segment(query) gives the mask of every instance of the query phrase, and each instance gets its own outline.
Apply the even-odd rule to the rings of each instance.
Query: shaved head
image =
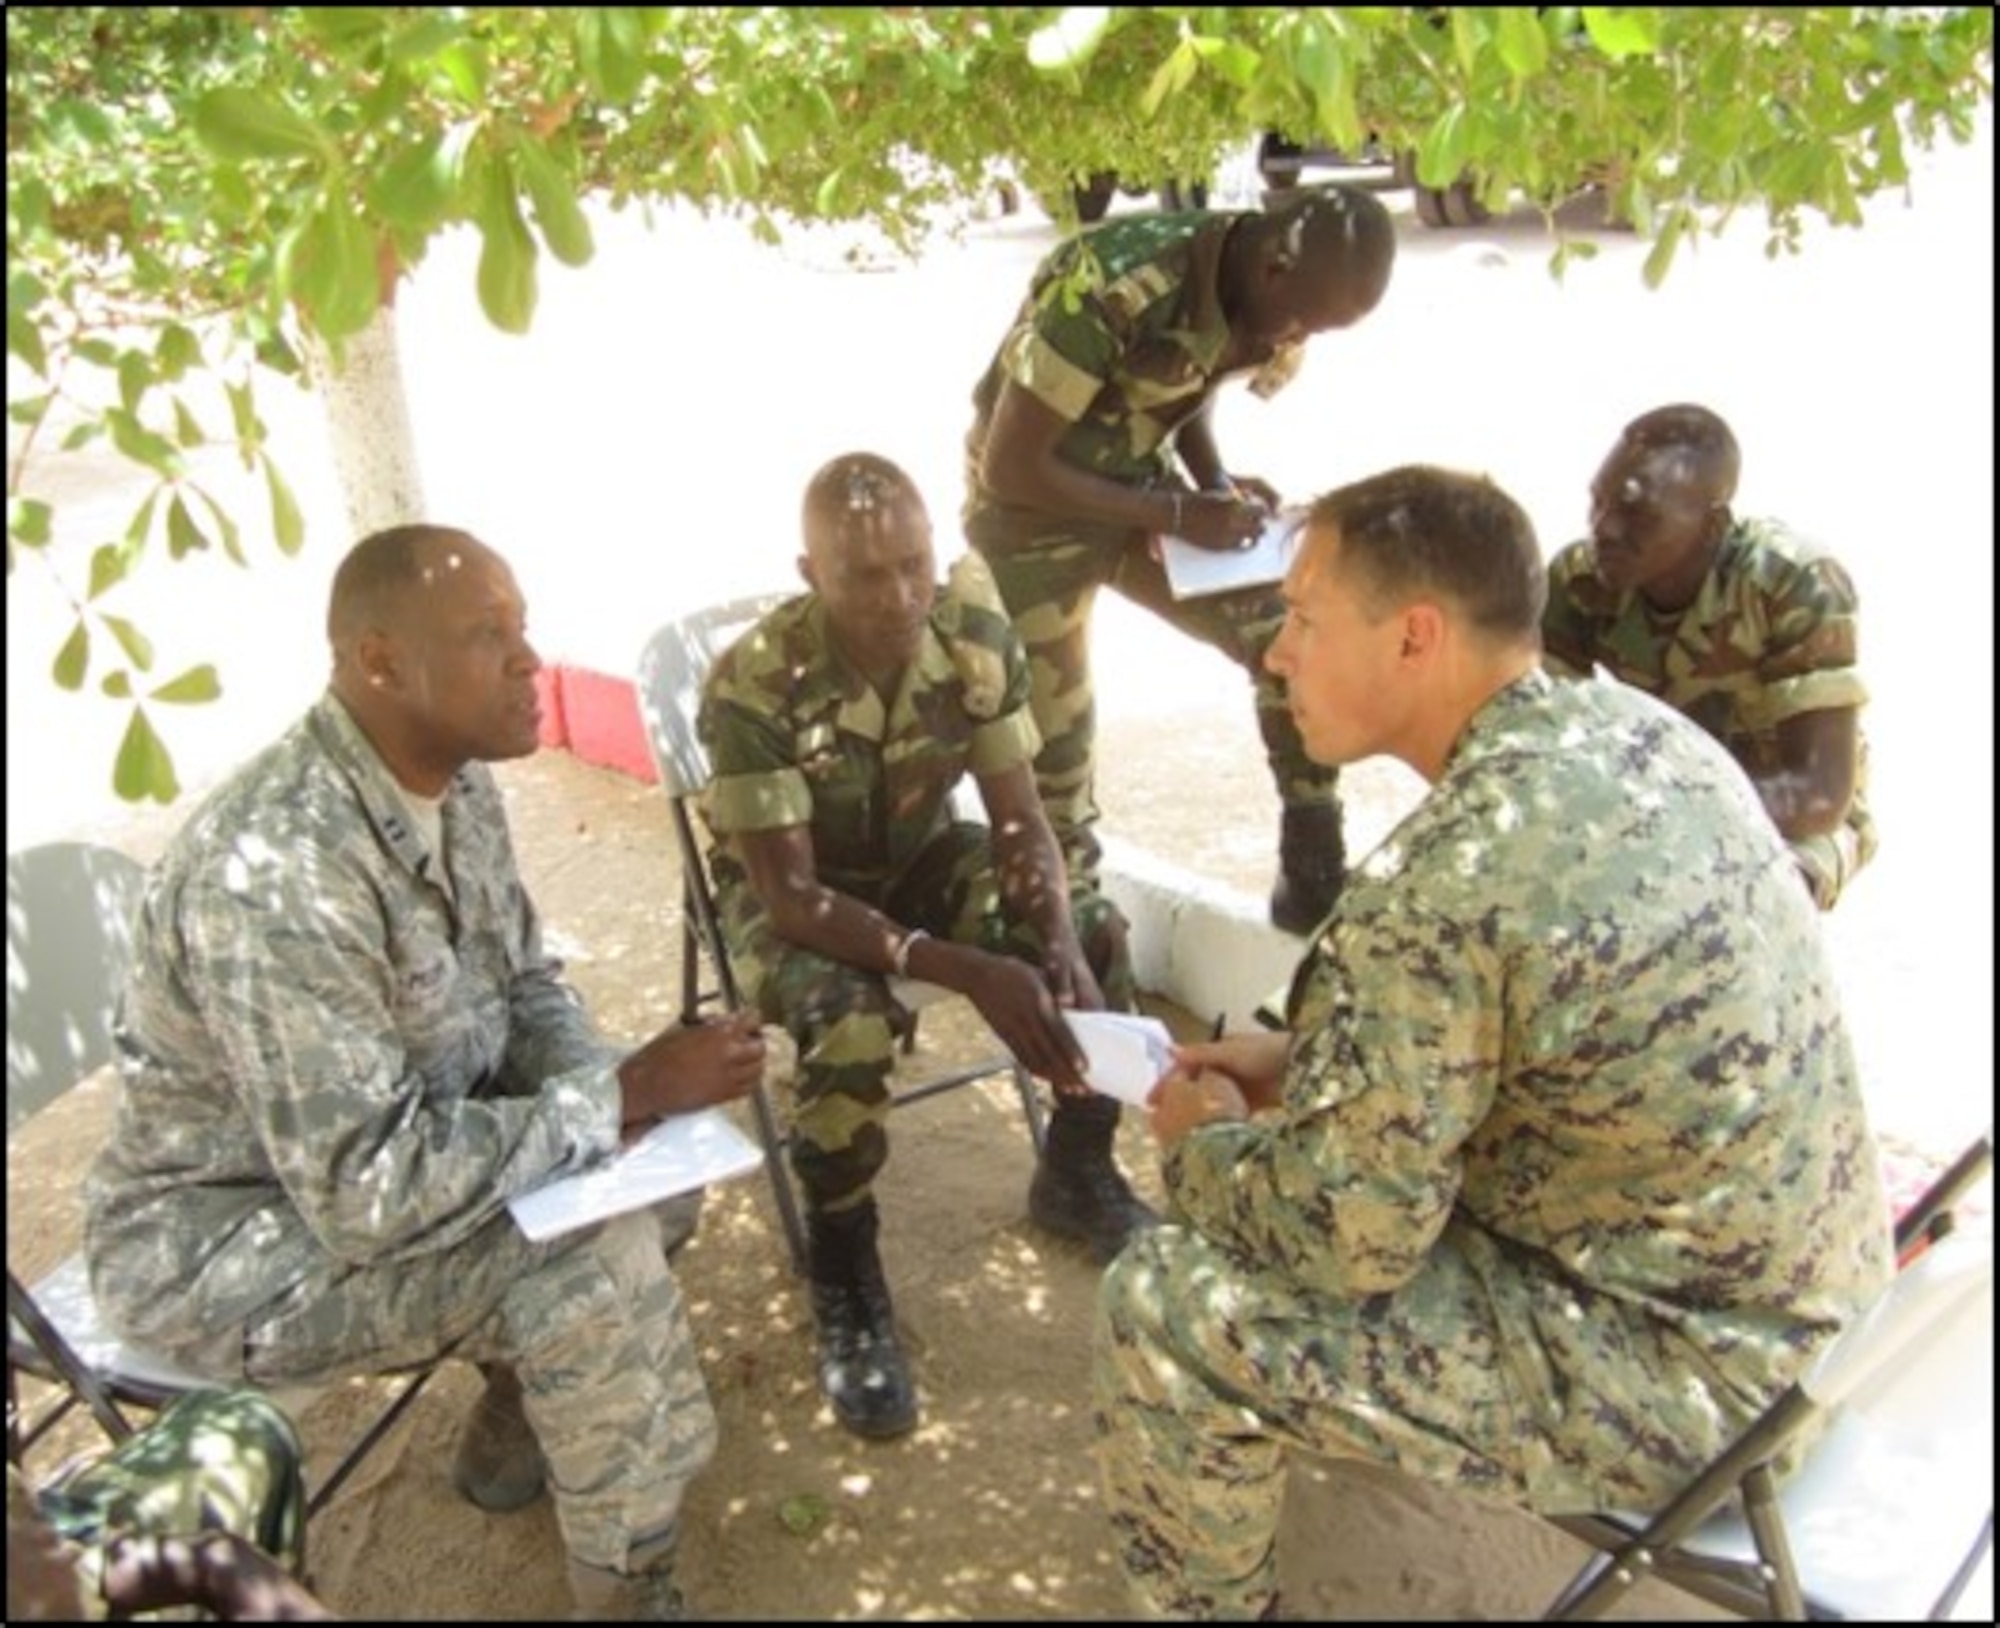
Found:
[[[491,551],[464,530],[428,524],[410,524],[375,532],[354,547],[336,570],[328,608],[327,633],[336,650],[365,631],[386,629],[408,616],[423,600],[418,590],[437,580],[440,572],[472,555],[487,556]]]
[[[1716,412],[1699,405],[1682,403],[1654,409],[1633,420],[1623,431],[1619,453],[1642,454],[1665,451],[1681,454],[1676,461],[1682,478],[1699,488],[1708,500],[1721,503],[1733,501],[1742,463],[1738,443],[1728,424]]]

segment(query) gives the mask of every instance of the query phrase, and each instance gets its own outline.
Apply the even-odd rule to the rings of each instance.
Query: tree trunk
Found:
[[[346,342],[339,366],[323,346],[314,344],[314,369],[325,408],[336,472],[340,482],[350,530],[350,543],[386,527],[428,519],[400,364],[393,304],[385,299],[367,328]]]

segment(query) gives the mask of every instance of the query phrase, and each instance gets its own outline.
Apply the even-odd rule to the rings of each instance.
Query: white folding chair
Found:
[[[10,1143],[16,1131],[113,1057],[112,1022],[144,880],[139,864],[114,849],[60,841],[8,855],[8,1128]],[[218,1385],[121,1340],[101,1319],[80,1250],[30,1286],[8,1267],[8,1458],[15,1463],[76,1407],[85,1407],[112,1443],[134,1433],[126,1408],[156,1411],[181,1394]],[[427,1367],[401,1379],[395,1395],[309,1498],[308,1516],[322,1508],[419,1394],[435,1369]],[[18,1376],[25,1373],[55,1389],[32,1413],[23,1405]],[[296,1408],[311,1392],[280,1396]]]
[[[693,804],[709,783],[709,764],[695,727],[704,683],[716,657],[760,619],[793,595],[775,591],[736,599],[669,620],[648,639],[639,660],[638,699],[650,750],[671,804],[682,879],[682,1001],[684,1018],[692,1020],[709,1001],[719,1001],[727,1011],[744,1005],[720,922],[706,852],[696,827]],[[989,1078],[1006,1075],[1014,1086],[1038,1154],[1044,1142],[1044,1114],[1032,1079],[1004,1047],[976,1061],[929,1075],[895,1091],[896,1108]],[[760,1080],[751,1100],[769,1178],[795,1271],[804,1271],[806,1244],[804,1224],[785,1155],[788,1138],[766,1086]],[[891,979],[894,998],[912,1017],[903,1035],[905,1053],[914,1049],[916,1013],[951,993],[917,979]],[[716,982],[704,989],[703,957]]]
[[[1554,1523],[1598,1550],[1545,1613],[1552,1621],[1597,1617],[1642,1578],[1652,1576],[1749,1618],[1792,1620],[1841,1618],[1882,1622],[1945,1617],[1991,1549],[1993,1490],[1992,1236],[1989,1217],[1945,1225],[1959,1197],[1991,1168],[1990,1135],[1977,1141],[1898,1223],[1897,1252],[1906,1263],[1876,1305],[1838,1338],[1772,1407],[1678,1497],[1651,1519],[1608,1516],[1560,1517]],[[1792,1444],[1822,1428],[1795,1474],[1778,1484],[1772,1467]]]

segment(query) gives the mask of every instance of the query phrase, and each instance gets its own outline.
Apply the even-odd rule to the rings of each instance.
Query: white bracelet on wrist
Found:
[[[911,951],[918,942],[930,938],[930,933],[920,928],[914,928],[904,933],[897,943],[892,955],[892,973],[898,977],[908,977]]]

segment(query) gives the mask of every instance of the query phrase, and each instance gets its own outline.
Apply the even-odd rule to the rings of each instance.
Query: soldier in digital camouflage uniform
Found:
[[[1305,933],[1331,908],[1344,868],[1344,843],[1334,770],[1310,761],[1262,659],[1284,613],[1275,586],[1175,600],[1156,552],[1161,533],[1221,551],[1250,543],[1280,499],[1265,480],[1228,473],[1210,424],[1219,386],[1246,374],[1253,393],[1270,396],[1297,370],[1306,337],[1359,322],[1382,298],[1394,260],[1395,230],[1381,202],[1365,191],[1332,187],[1280,211],[1130,217],[1068,240],[1036,268],[1026,300],[974,393],[975,421],[967,441],[965,536],[988,561],[1030,656],[1035,719],[1044,742],[1035,763],[1042,796],[1077,884],[1095,884],[1099,866],[1094,789],[1095,713],[1089,662],[1089,621],[1097,590],[1107,586],[1242,666],[1255,685],[1258,723],[1284,812],[1272,920]]]
[[[1583,676],[1596,667],[1689,715],[1727,748],[1752,780],[1819,908],[1830,909],[1879,844],[1865,801],[1866,747],[1857,716],[1868,695],[1857,668],[1858,603],[1851,577],[1835,558],[1770,519],[1736,520],[1731,510],[1740,468],[1739,446],[1725,421],[1705,407],[1678,404],[1649,412],[1628,425],[1592,483],[1590,538],[1568,545],[1553,561],[1542,637],[1553,670]]]
[[[795,1037],[801,1059],[790,1157],[804,1193],[821,1384],[842,1423],[862,1436],[893,1437],[917,1423],[917,1406],[878,1253],[872,1181],[885,1161],[897,1011],[884,975],[907,973],[967,995],[1024,1066],[1059,1089],[1029,1199],[1031,1219],[1108,1257],[1153,1216],[1128,1186],[1111,1156],[1119,1104],[1082,1088],[1082,1058],[1058,1007],[1132,1006],[1123,921],[1099,894],[1069,895],[1058,847],[1037,801],[1030,765],[1037,742],[1023,651],[976,556],[964,556],[940,591],[927,512],[909,477],[886,459],[858,452],[829,461],[807,485],[801,570],[813,591],[776,609],[716,660],[698,717],[713,776],[705,800],[721,911],[748,1000]],[[967,774],[977,782],[991,824],[955,818],[949,794]]]
[[[1622,686],[1557,683],[1538,669],[1544,566],[1526,514],[1487,480],[1420,467],[1389,472],[1321,498],[1286,580],[1291,613],[1273,652],[1310,751],[1330,763],[1386,751],[1424,775],[1431,793],[1356,871],[1298,969],[1287,1005],[1289,1030],[1187,1046],[1151,1101],[1171,1213],[1106,1272],[1095,1336],[1104,1483],[1123,1565],[1142,1604],[1171,1616],[1252,1617],[1274,1608],[1273,1544],[1287,1447],[1373,1462],[1550,1513],[1657,1504],[1734,1437],[1885,1286],[1890,1270],[1887,1213],[1853,1059],[1817,917],[1748,785],[1715,743],[1671,709]]]
[[[463,532],[414,525],[372,535],[336,572],[328,619],[334,670],[327,695],[193,814],[153,874],[138,924],[118,1030],[123,1080],[115,1128],[87,1183],[87,1250],[96,1297],[120,1333],[216,1380],[275,1385],[426,1364],[448,1353],[481,1363],[490,1380],[460,1448],[459,1484],[486,1507],[512,1507],[552,1487],[580,1610],[614,1615],[675,1610],[670,1551],[683,1488],[714,1450],[714,1420],[656,1213],[642,1212],[531,1244],[505,1208],[510,1197],[602,1159],[654,1117],[745,1094],[763,1066],[762,1037],[748,1020],[664,1032],[624,1058],[601,1041],[549,954],[519,876],[491,763],[537,747],[536,658],[513,577],[499,557]]]

